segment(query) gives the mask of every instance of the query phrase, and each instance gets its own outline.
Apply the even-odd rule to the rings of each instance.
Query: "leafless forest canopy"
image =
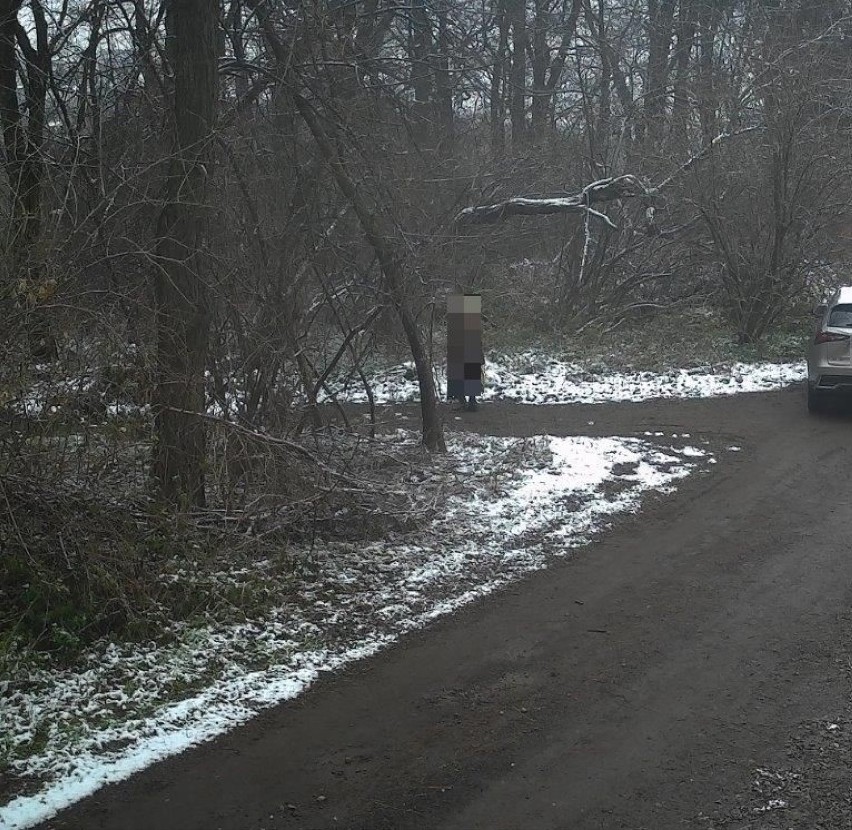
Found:
[[[852,48],[852,6],[843,0],[61,0],[0,0],[0,247],[0,505],[0,543],[35,549],[15,517],[49,504],[81,515],[126,493],[229,518],[274,493],[281,504],[334,491],[340,474],[329,459],[349,438],[319,438],[329,420],[350,427],[344,406],[335,406],[331,379],[345,375],[369,391],[369,366],[377,353],[413,360],[420,387],[424,445],[441,451],[443,438],[432,369],[446,292],[454,287],[483,293],[488,326],[518,325],[532,336],[675,314],[689,304],[716,308],[741,343],[756,343],[777,325],[826,269],[839,269],[848,250]],[[20,600],[24,575],[40,570],[22,556],[6,583]]]

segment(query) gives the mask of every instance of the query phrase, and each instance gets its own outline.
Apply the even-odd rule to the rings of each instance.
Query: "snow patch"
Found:
[[[6,738],[17,744],[29,744],[37,734],[46,735],[42,749],[10,763],[12,773],[42,781],[39,792],[19,797],[0,808],[0,827],[21,830],[47,819],[107,783],[123,780],[154,762],[211,739],[249,720],[257,711],[293,698],[310,686],[319,675],[376,653],[405,634],[561,557],[588,541],[617,515],[637,510],[646,492],[672,490],[679,480],[714,460],[706,446],[667,446],[640,439],[538,436],[532,439],[500,438],[460,434],[447,437],[454,467],[470,485],[447,497],[444,510],[427,531],[359,546],[341,543],[319,552],[320,571],[294,604],[280,606],[262,618],[228,626],[176,627],[177,642],[167,646],[104,643],[90,651],[84,666],[75,671],[37,670],[16,688],[0,686],[0,717]],[[175,683],[184,683],[184,699],[175,702]],[[396,439],[416,441],[416,436],[399,433]]]
[[[594,373],[579,364],[556,360],[532,351],[490,358],[483,369],[485,386],[482,400],[504,400],[535,405],[552,404],[624,402],[668,398],[703,398],[779,389],[807,379],[806,363],[736,363],[732,365],[672,370],[664,372],[612,372]],[[374,374],[371,379],[375,401],[378,405],[419,401],[419,387],[413,373],[413,363],[409,362]],[[355,403],[367,403],[368,399],[363,387],[351,384],[336,387],[335,392],[339,399]],[[435,369],[435,379],[440,395],[446,390],[445,367],[439,364]]]

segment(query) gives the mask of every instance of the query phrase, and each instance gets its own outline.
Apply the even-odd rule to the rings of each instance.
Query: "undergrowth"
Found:
[[[719,314],[704,307],[687,307],[623,322],[614,327],[599,323],[578,332],[555,326],[546,331],[532,331],[518,325],[502,326],[494,325],[486,329],[483,337],[486,350],[496,354],[530,350],[550,353],[569,362],[581,364],[590,371],[658,371],[743,362],[779,362],[803,360],[813,327],[812,319],[806,314],[798,313],[789,317],[758,344],[743,345],[737,342],[736,332],[724,323]]]
[[[0,605],[0,662],[16,649],[33,648],[61,662],[71,659],[87,645],[101,637],[112,636],[128,639],[156,639],[167,621],[186,619],[203,612],[217,612],[234,599],[186,581],[168,579],[168,574],[179,566],[200,575],[222,560],[228,538],[222,531],[202,530],[172,514],[157,512],[150,504],[130,501],[106,503],[83,492],[55,487],[45,489],[16,476],[5,475],[0,480]],[[255,598],[243,597],[244,603]]]
[[[161,641],[174,622],[254,619],[281,602],[281,588],[308,579],[317,566],[313,552],[330,538],[358,543],[416,529],[434,514],[434,501],[427,486],[400,486],[404,481],[423,481],[432,461],[418,446],[390,447],[344,435],[318,434],[298,445],[262,436],[240,436],[238,464],[211,465],[210,506],[188,515],[157,505],[145,491],[111,477],[104,483],[27,475],[26,457],[11,471],[8,459],[0,475],[0,675],[10,674],[15,660],[26,654],[41,655],[57,663],[69,664],[89,645],[100,638]],[[211,458],[226,455],[219,430],[211,430]]]

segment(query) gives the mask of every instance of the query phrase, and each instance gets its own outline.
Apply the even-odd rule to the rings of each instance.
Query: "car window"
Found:
[[[836,327],[848,327],[852,328],[852,305],[846,304],[834,306],[831,311],[828,323],[829,326]]]

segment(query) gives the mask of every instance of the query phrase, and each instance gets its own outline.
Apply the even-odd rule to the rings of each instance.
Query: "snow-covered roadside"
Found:
[[[734,363],[655,372],[632,372],[612,371],[605,367],[562,361],[545,352],[531,350],[508,354],[489,354],[485,368],[485,400],[506,400],[528,404],[600,403],[647,400],[661,398],[704,398],[777,389],[807,379],[806,363]],[[12,412],[32,418],[72,414],[81,421],[101,422],[111,419],[149,419],[151,406],[113,400],[114,392],[99,386],[98,373],[93,369],[77,377],[43,379],[35,382],[8,405]],[[411,361],[367,372],[376,404],[404,403],[419,400],[420,393]],[[347,381],[332,378],[328,385],[340,402],[368,403],[366,392],[358,377]],[[243,411],[240,402],[244,395],[237,380],[232,378],[228,385],[226,408],[232,413]],[[444,363],[436,363],[434,373],[440,397],[446,388]],[[208,409],[210,414],[219,417],[225,414],[221,405],[211,399]],[[328,393],[322,390],[318,397],[321,402],[328,399]],[[44,376],[48,376],[48,367],[42,367]]]
[[[524,352],[513,355],[490,356],[485,366],[485,383],[484,400],[500,399],[529,404],[599,403],[647,400],[661,398],[702,398],[778,389],[807,379],[806,363],[740,363],[656,372],[629,372],[593,371],[579,364],[560,361],[544,353]],[[412,362],[407,362],[377,373],[371,377],[375,402],[381,404],[409,402],[420,399]],[[366,391],[356,382],[335,391],[340,399],[355,403],[367,403]],[[434,375],[440,392],[446,388],[444,365],[437,365]]]
[[[637,510],[645,493],[672,490],[680,478],[717,461],[705,444],[696,445],[688,435],[650,436],[651,440],[633,438],[541,437],[526,440],[461,434],[448,437],[455,472],[469,478],[465,492],[449,496],[442,512],[426,533],[390,538],[364,546],[337,544],[314,554],[320,571],[296,602],[286,603],[265,617],[225,627],[184,629],[172,647],[105,645],[90,652],[85,669],[73,672],[37,671],[15,687],[0,681],[0,722],[7,742],[39,748],[11,766],[16,775],[41,781],[39,792],[18,798],[0,808],[0,826],[14,830],[31,826],[109,782],[120,780],[158,760],[209,739],[249,719],[258,710],[298,695],[322,673],[376,652],[406,633],[570,552],[606,526],[614,516]]]

